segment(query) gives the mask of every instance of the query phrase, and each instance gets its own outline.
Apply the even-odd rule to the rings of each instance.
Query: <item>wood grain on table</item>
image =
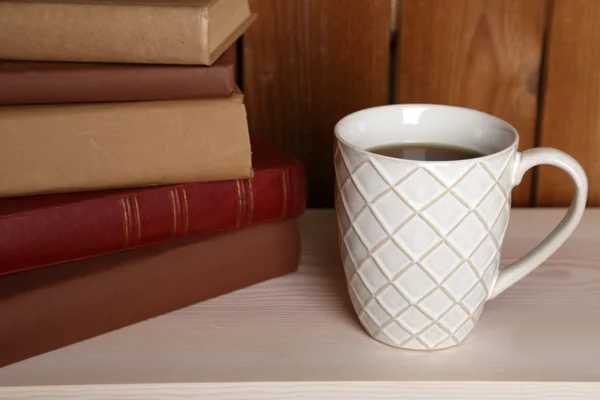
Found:
[[[112,398],[140,399],[156,396],[162,399],[215,398],[379,398],[432,399],[436,398],[485,399],[569,399],[600,398],[600,234],[600,210],[589,209],[575,233],[549,261],[487,305],[472,335],[459,347],[435,352],[419,352],[394,349],[371,339],[359,324],[350,306],[337,250],[336,224],[333,210],[309,211],[302,221],[303,249],[302,263],[298,273],[266,282],[0,369],[0,399],[61,398],[103,399]],[[514,209],[504,247],[503,266],[521,256],[541,240],[564,215],[565,209]]]
[[[288,151],[306,163],[309,185],[309,207],[333,207],[333,130],[335,123],[345,115],[363,108],[387,104],[389,98],[390,0],[250,0],[251,8],[259,13],[259,17],[244,36],[243,72],[250,132]]]
[[[600,174],[600,0],[555,0],[549,32],[544,89],[540,145],[546,147],[555,147],[570,154],[580,162],[586,171],[590,184],[588,200],[589,205],[600,206],[600,182],[597,178]],[[536,199],[538,206],[567,206],[571,201],[573,194],[573,183],[565,172],[553,167],[540,167],[538,189]]]
[[[511,123],[520,132],[520,149],[534,147],[538,101],[538,85],[541,66],[546,0],[419,0],[402,2],[398,25],[395,99],[396,103],[433,103],[454,105],[472,108],[492,114]],[[513,205],[524,206],[530,204],[531,176],[530,171],[513,193]]]

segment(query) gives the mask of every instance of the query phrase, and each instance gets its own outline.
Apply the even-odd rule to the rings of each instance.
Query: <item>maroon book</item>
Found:
[[[19,61],[0,61],[0,105],[19,104],[71,103],[160,100],[227,97],[232,95],[235,89],[234,63],[233,50],[230,49],[210,66],[182,65],[157,65],[85,63]]]
[[[305,210],[306,188],[304,167],[298,160],[266,143],[251,138],[254,175],[251,179],[244,179],[104,191],[8,198],[0,199],[0,275],[171,241],[177,239],[238,228],[300,215]]]
[[[300,255],[300,239],[296,219],[287,219],[204,236],[62,264],[53,267],[32,270],[0,277],[0,367],[117,329],[272,278],[293,272],[297,269]]]

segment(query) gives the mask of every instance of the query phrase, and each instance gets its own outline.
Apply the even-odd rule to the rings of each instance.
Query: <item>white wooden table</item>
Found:
[[[552,259],[498,298],[488,303],[474,332],[465,343],[455,348],[429,353],[393,349],[370,338],[358,323],[350,307],[336,246],[335,217],[331,210],[309,211],[302,221],[303,239],[303,261],[298,273],[276,279],[0,369],[0,399],[241,399],[362,399],[366,398],[405,399],[561,399],[600,398],[600,210],[589,210],[576,233]],[[523,254],[541,239],[563,215],[565,209],[531,210],[514,209],[502,257],[505,264]]]

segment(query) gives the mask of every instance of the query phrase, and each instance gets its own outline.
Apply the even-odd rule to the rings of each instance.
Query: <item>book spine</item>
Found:
[[[301,214],[305,207],[305,174],[301,164],[297,163],[285,168],[277,168],[258,171],[254,178],[194,184],[186,184],[100,198],[39,210],[8,215],[0,219],[0,275],[156,244],[211,233],[294,217]]]
[[[126,64],[100,64],[4,61],[0,63],[0,105],[74,103],[189,99],[230,97],[235,91],[235,82],[233,64],[207,67],[203,66],[153,66]]]
[[[19,60],[74,61],[173,64],[210,64],[201,20],[206,8],[169,6],[167,2],[157,5],[145,4],[70,2],[37,2],[12,0],[0,2],[0,24],[2,31],[0,38],[0,58]]]
[[[100,190],[246,178],[252,176],[251,152],[245,105],[241,93],[228,98],[162,101],[21,106],[0,107],[0,197],[7,197]]]

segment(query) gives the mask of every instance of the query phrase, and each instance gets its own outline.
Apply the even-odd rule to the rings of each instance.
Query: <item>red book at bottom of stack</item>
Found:
[[[252,137],[251,142],[254,177],[245,179],[152,187],[0,199],[0,275],[12,273],[166,242],[298,216],[305,210],[306,190],[304,167],[298,160],[262,141]]]
[[[293,272],[297,269],[300,251],[300,239],[296,219],[286,219],[195,238],[189,238],[153,246],[7,275],[0,277],[0,367],[114,330],[220,295],[272,278]]]

